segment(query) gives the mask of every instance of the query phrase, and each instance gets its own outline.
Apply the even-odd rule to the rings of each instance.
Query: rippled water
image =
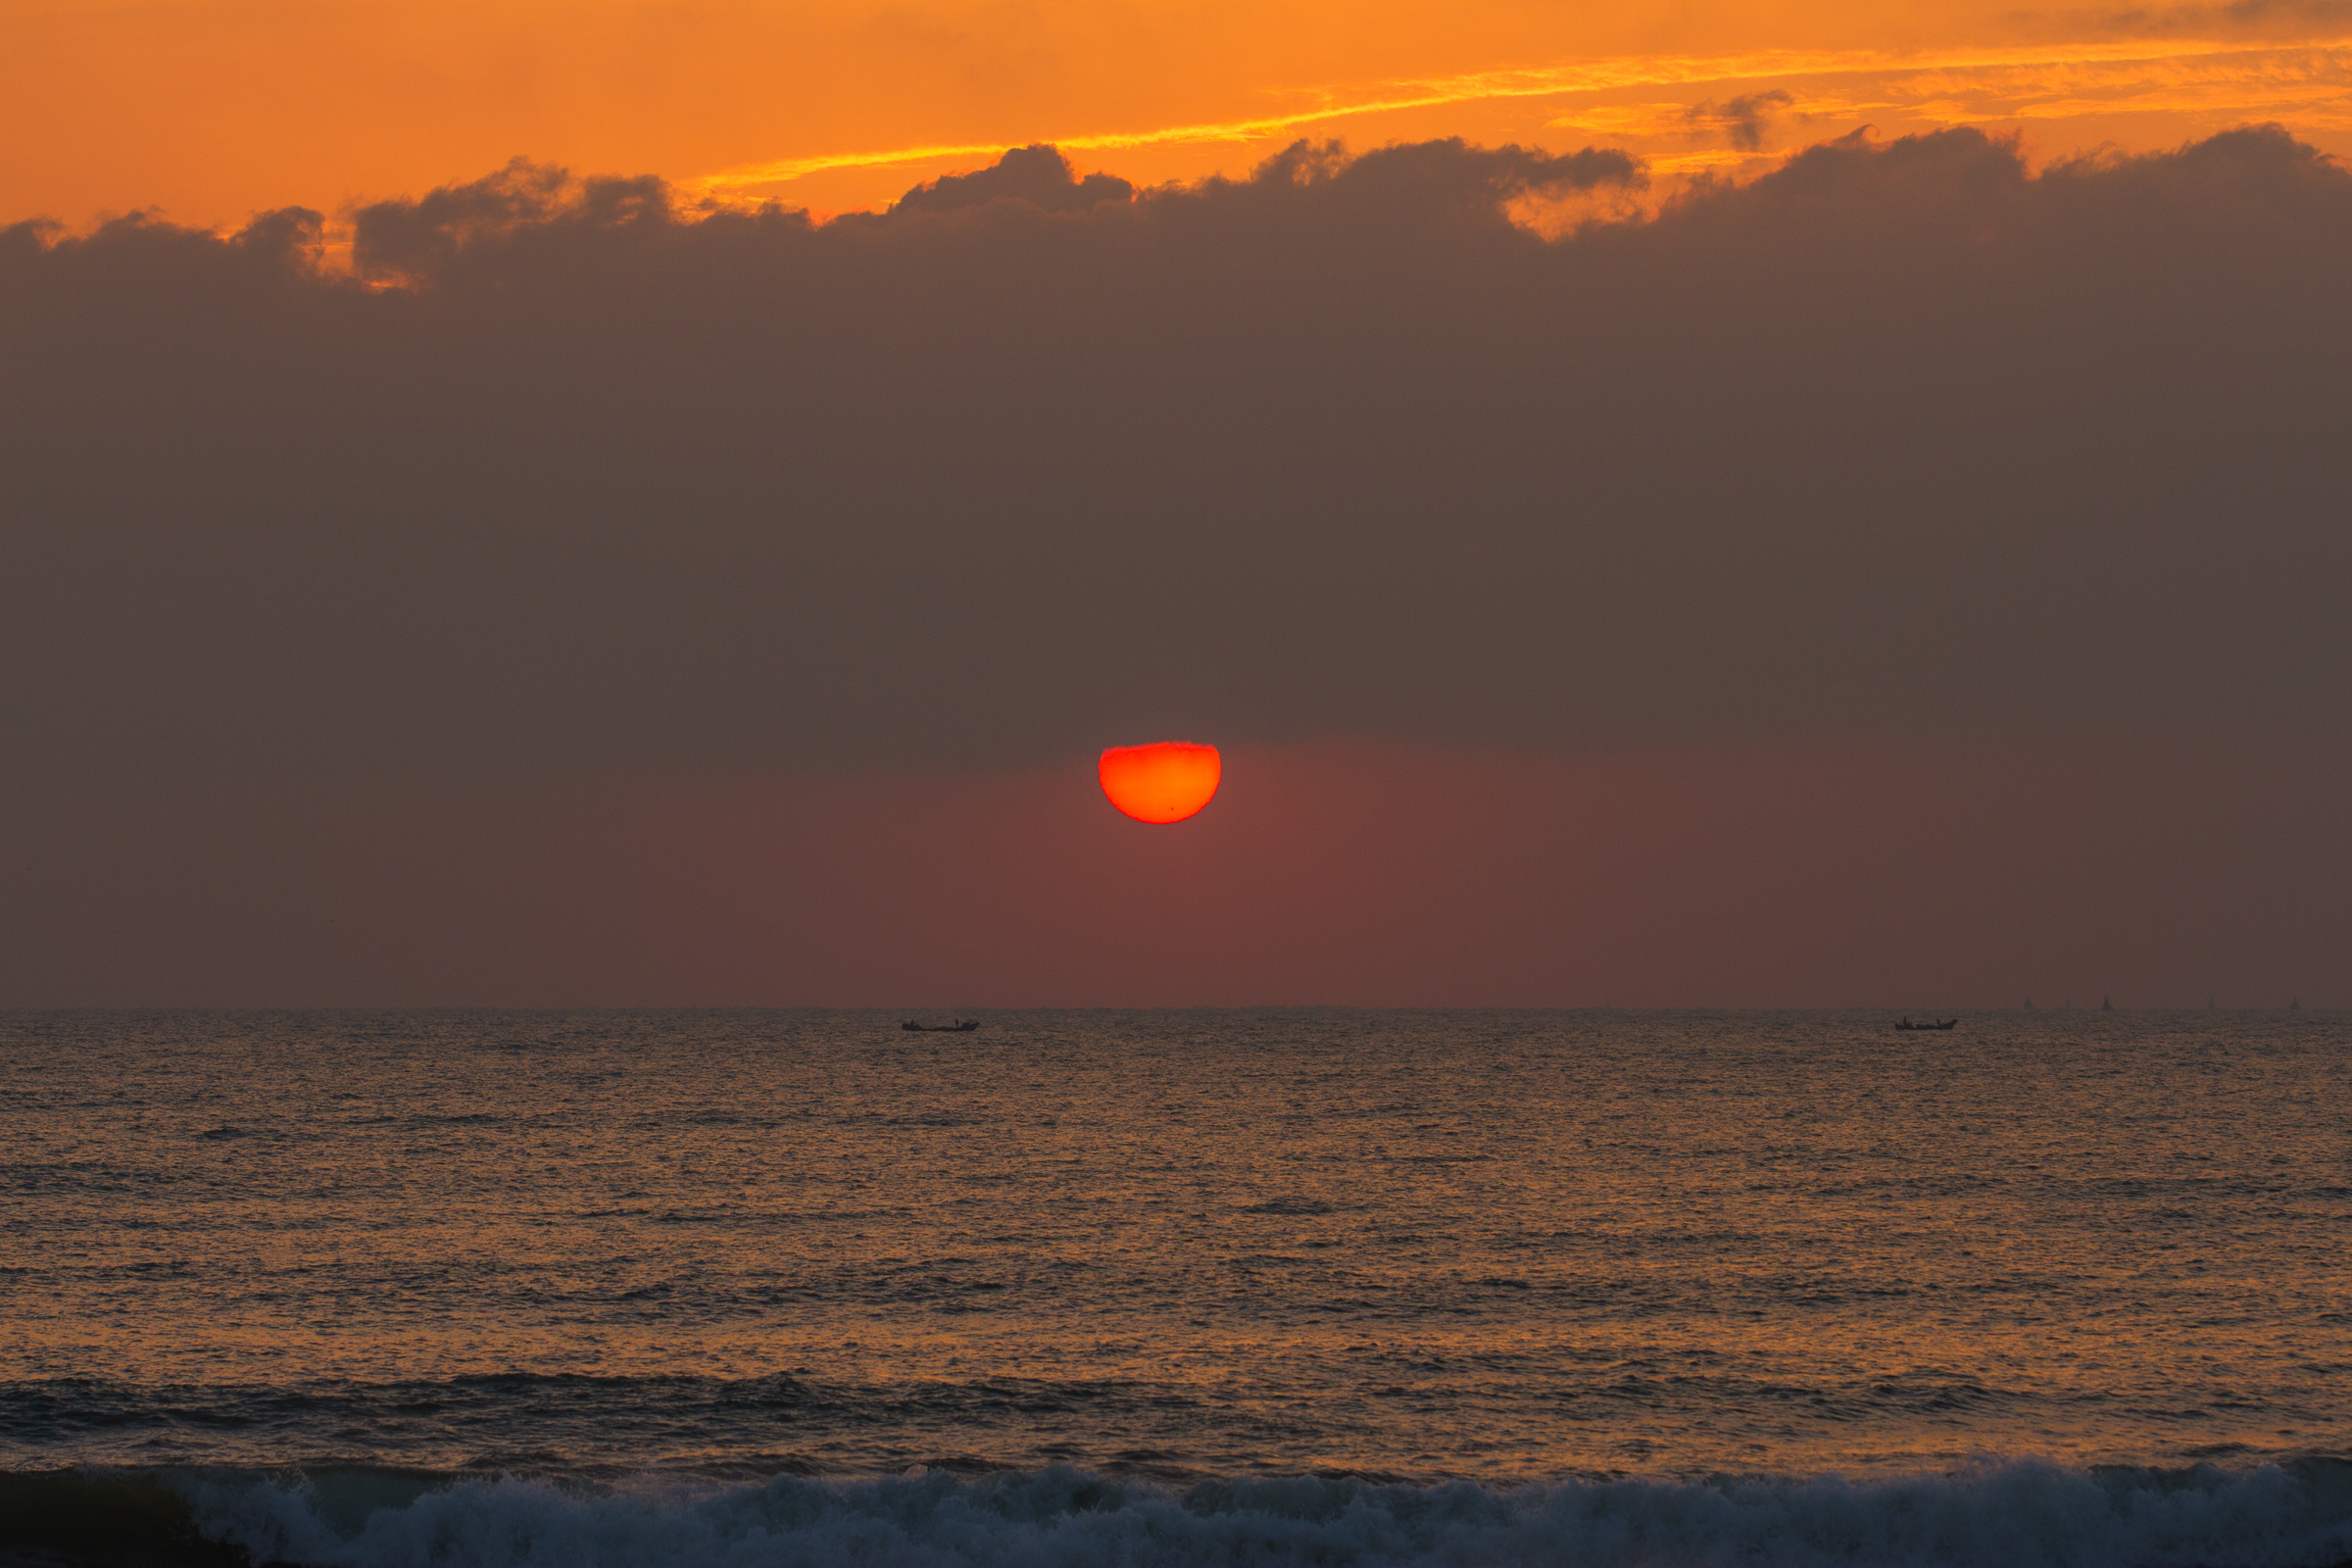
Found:
[[[991,1013],[977,1035],[919,1036],[865,1013],[15,1014],[0,1024],[6,1224],[0,1231],[0,1455],[10,1466],[400,1466],[593,1480],[1021,1472],[1060,1463],[1170,1485],[1322,1472],[1400,1483],[1904,1475],[1985,1461],[2233,1467],[2352,1451],[2352,1021],[2336,1015],[2040,1012],[1969,1016],[1952,1035],[1895,1035],[1885,1015],[1271,1011]]]

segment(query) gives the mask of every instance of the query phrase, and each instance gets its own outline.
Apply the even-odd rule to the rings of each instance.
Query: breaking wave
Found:
[[[2026,1461],[1908,1478],[1567,1482],[1503,1489],[1461,1483],[1422,1486],[1314,1477],[1205,1482],[1183,1490],[1063,1467],[969,1478],[937,1471],[860,1482],[787,1477],[726,1487],[647,1482],[622,1488],[354,1467],[310,1472],[74,1472],[0,1477],[17,1546],[101,1550],[146,1563],[286,1563],[318,1568],[778,1568],[852,1564],[885,1568],[1043,1565],[1047,1568],[1279,1568],[1570,1564],[1580,1568],[2330,1568],[2352,1561],[2352,1461],[2314,1459],[2242,1470],[2071,1469]],[[110,1520],[138,1538],[104,1538]]]

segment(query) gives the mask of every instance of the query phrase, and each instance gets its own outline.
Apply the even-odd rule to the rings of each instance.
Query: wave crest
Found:
[[[1420,1486],[1312,1477],[1210,1482],[1183,1491],[1063,1467],[968,1479],[936,1472],[854,1483],[780,1476],[760,1485],[695,1489],[656,1484],[595,1492],[536,1479],[398,1482],[382,1472],[298,1478],[192,1476],[182,1482],[203,1536],[267,1562],[353,1568],[793,1568],[847,1564],[913,1568],[1051,1565],[1054,1568],[1171,1568],[1199,1564],[1372,1568],[1556,1563],[1588,1568],[2329,1568],[2352,1561],[2352,1462],[2310,1460],[2239,1471],[2077,1470],[2025,1461],[1943,1475],[1876,1480],[1722,1478],[1701,1482],[1593,1481],[1494,1489],[1467,1483]]]

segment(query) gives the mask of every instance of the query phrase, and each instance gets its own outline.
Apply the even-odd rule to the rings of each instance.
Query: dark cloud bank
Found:
[[[1546,240],[1509,220],[1510,204],[1638,179],[1626,159],[1424,143],[1360,156],[1297,147],[1245,180],[1141,194],[1037,150],[915,190],[887,217],[689,216],[653,180],[573,180],[532,167],[358,213],[355,280],[315,270],[316,216],[276,212],[227,239],[132,219],[70,239],[27,225],[0,232],[0,476],[8,553],[0,678],[10,770],[61,778],[206,772],[1027,763],[1169,732],[1260,743],[1330,733],[1536,748],[1969,731],[2223,730],[2342,734],[2352,683],[2345,438],[2352,389],[2352,175],[2276,130],[2242,130],[2162,156],[2025,169],[2013,149],[1972,132],[1816,147],[1751,186],[1703,190],[1653,220]]]

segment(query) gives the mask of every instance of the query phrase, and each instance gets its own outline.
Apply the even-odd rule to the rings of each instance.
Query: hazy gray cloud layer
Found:
[[[2117,30],[2132,34],[2207,35],[2240,33],[2288,37],[2352,22],[2352,0],[2220,0],[2220,4],[2191,2],[2186,4],[2127,6],[2111,10],[2061,14],[2078,30],[2087,22],[2095,30]]]
[[[1512,204],[1639,178],[1625,158],[1424,144],[1361,156],[1298,147],[1248,180],[1136,195],[1018,152],[1001,170],[923,187],[888,217],[683,216],[655,181],[573,181],[533,167],[358,214],[358,281],[317,272],[313,215],[273,213],[230,239],[127,219],[81,238],[0,231],[0,498],[6,502],[0,704],[14,771],[1016,762],[1165,734],[1268,742],[1329,731],[1517,745],[2122,725],[2343,731],[2352,690],[2344,446],[2352,390],[2352,176],[2276,131],[2233,132],[2172,155],[2028,171],[2005,146],[1963,130],[1886,145],[1819,146],[1748,188],[1706,190],[1653,220],[1546,241],[1509,220]]]
[[[1737,96],[1718,106],[1711,98],[1687,109],[1685,120],[1695,126],[1719,131],[1736,148],[1752,152],[1760,148],[1764,131],[1773,118],[1792,106],[1793,96],[1782,88]]]
[[[944,176],[910,189],[892,209],[895,213],[947,212],[1006,198],[1025,200],[1048,212],[1090,210],[1101,201],[1131,201],[1135,188],[1126,180],[1100,172],[1076,180],[1066,161],[1054,146],[1040,144],[1007,151],[995,166],[962,175]]]

